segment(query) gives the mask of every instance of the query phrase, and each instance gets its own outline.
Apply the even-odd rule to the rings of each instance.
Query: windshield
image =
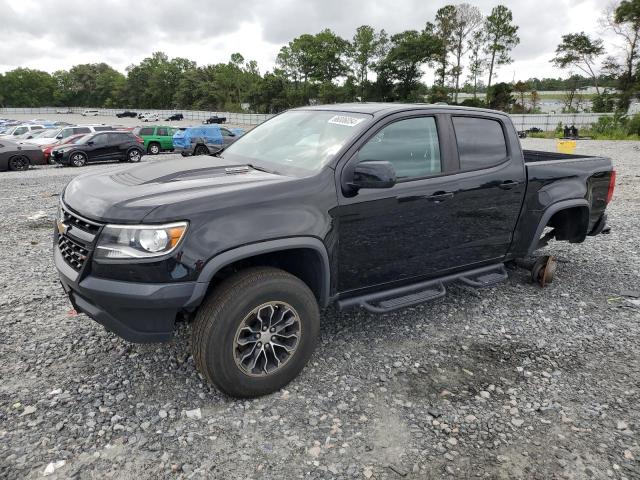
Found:
[[[240,138],[225,151],[223,156],[241,162],[249,164],[282,174],[298,176],[307,176],[316,172],[329,163],[346,142],[366,125],[372,115],[347,112],[307,110],[294,110],[279,115],[255,128]]]
[[[42,131],[42,133],[39,133],[38,136],[40,138],[54,138],[63,131],[60,129],[53,129],[47,128]]]

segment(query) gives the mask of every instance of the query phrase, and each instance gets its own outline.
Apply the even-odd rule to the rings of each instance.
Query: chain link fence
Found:
[[[553,131],[560,122],[564,125],[574,125],[578,128],[589,127],[601,117],[614,115],[605,113],[577,113],[575,114],[510,114],[517,130],[527,130],[535,127],[545,131]],[[228,123],[236,125],[257,125],[272,117],[272,114],[257,114],[211,111],[171,110],[135,110],[139,113],[142,112],[157,113],[162,120],[175,113],[183,114],[185,120],[193,120],[199,123],[212,116],[226,117]],[[76,114],[81,114],[86,108],[75,107],[69,109],[58,107],[43,107],[39,108],[1,108],[0,112],[5,115],[18,114],[35,115],[65,113],[69,111]],[[100,108],[92,110],[98,110],[100,116],[113,116],[124,109],[113,109]]]

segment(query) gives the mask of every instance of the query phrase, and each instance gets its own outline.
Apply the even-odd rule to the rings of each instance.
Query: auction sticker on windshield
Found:
[[[366,119],[360,118],[343,115],[335,115],[328,120],[328,123],[352,127],[360,123]]]

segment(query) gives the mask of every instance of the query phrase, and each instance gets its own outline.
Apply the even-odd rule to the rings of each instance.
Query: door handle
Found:
[[[520,184],[520,182],[512,181],[513,180],[508,180],[498,185],[499,187],[500,188],[504,190],[509,190],[516,186]]]
[[[454,196],[454,192],[435,192],[435,193],[425,198],[435,203],[440,203]]]

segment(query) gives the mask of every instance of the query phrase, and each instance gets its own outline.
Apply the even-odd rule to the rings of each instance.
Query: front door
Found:
[[[94,136],[91,140],[92,144],[90,144],[87,152],[89,160],[96,161],[106,160],[109,156],[109,149],[108,134],[104,133],[99,133]]]
[[[387,189],[362,189],[354,196],[341,198],[339,207],[335,210],[339,238],[338,253],[339,275],[337,289],[342,292],[408,279],[429,273],[436,274],[448,266],[447,259],[450,249],[448,234],[451,224],[451,212],[447,206],[453,186],[447,181],[446,171],[451,161],[449,152],[441,147],[440,121],[434,116],[414,116],[393,121],[373,134],[350,161],[357,162],[369,160],[388,161],[394,166],[398,180],[394,187]]]

